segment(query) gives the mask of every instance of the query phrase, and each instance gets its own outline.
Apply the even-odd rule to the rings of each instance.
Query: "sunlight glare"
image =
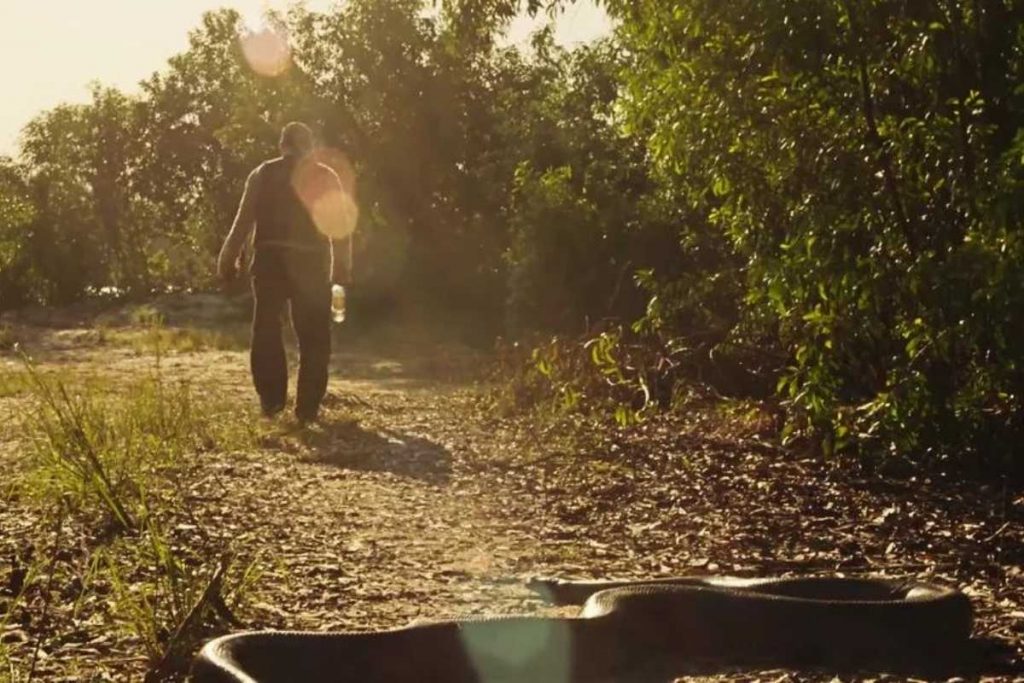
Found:
[[[315,151],[309,160],[313,163],[304,163],[297,166],[292,178],[293,187],[320,232],[334,240],[344,239],[353,233],[358,222],[359,210],[355,193],[355,178],[353,169],[345,154],[339,150],[325,147]],[[341,190],[333,183],[324,183],[325,174],[314,172],[316,162],[332,169],[341,182]]]
[[[262,76],[269,77],[279,76],[287,71],[291,64],[291,50],[288,44],[288,36],[283,27],[265,25],[257,31],[247,27],[239,38],[244,57],[253,71]]]
[[[572,638],[570,628],[566,622],[555,619],[531,618],[510,618],[491,621],[467,622],[461,630],[463,646],[474,665],[480,680],[484,682],[509,680],[510,677],[523,677],[527,680],[544,680],[553,683],[563,683],[570,680],[572,665]]]

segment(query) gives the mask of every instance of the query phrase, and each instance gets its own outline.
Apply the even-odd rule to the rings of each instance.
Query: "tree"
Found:
[[[624,104],[636,125],[650,126],[650,154],[679,199],[723,233],[746,266],[744,320],[734,335],[776,339],[791,360],[779,386],[791,407],[791,433],[815,435],[827,452],[846,445],[869,452],[928,453],[940,458],[966,447],[975,453],[1020,432],[1020,351],[1009,340],[1020,325],[1020,145],[1020,101],[1006,76],[1022,70],[1021,24],[1024,6],[1014,2],[905,2],[894,0],[717,4],[698,0],[672,2],[609,3],[622,22],[621,40],[637,57]]]
[[[9,158],[0,158],[0,311],[15,308],[32,300],[37,286],[32,268],[31,248],[32,228],[35,222],[35,209],[24,175],[24,170]]]

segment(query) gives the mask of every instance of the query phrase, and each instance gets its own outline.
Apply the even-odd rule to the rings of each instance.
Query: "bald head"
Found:
[[[280,143],[280,149],[282,154],[286,156],[304,156],[312,151],[314,143],[312,130],[305,124],[298,122],[290,122],[284,126],[281,132]]]

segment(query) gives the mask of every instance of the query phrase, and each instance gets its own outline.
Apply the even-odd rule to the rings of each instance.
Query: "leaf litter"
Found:
[[[164,522],[174,543],[206,561],[216,549],[229,548],[237,563],[256,568],[251,588],[232,613],[237,627],[213,618],[204,625],[206,637],[237,628],[360,630],[404,626],[412,621],[547,611],[523,585],[531,577],[618,578],[714,574],[757,576],[824,574],[917,577],[958,585],[970,596],[976,608],[976,635],[985,655],[958,675],[964,680],[1014,680],[1024,674],[1024,573],[1022,567],[1024,496],[998,484],[960,481],[937,475],[898,480],[872,476],[770,445],[771,434],[753,434],[708,415],[659,415],[626,430],[582,419],[540,423],[530,415],[503,416],[492,407],[455,350],[445,349],[443,368],[425,358],[354,346],[337,353],[322,422],[303,431],[287,421],[257,423],[258,447],[246,452],[202,452],[177,478],[177,499]],[[109,586],[95,579],[94,557],[104,542],[83,520],[68,518],[57,550],[53,520],[10,487],[0,493],[0,641],[14,671],[24,671],[34,658],[36,680],[141,680],[148,668],[137,638],[114,625]],[[39,363],[42,369],[128,380],[151,361],[128,349],[93,343],[68,344],[66,330]],[[233,401],[252,402],[244,352],[217,350],[167,355],[166,372],[200,383],[214,383]],[[710,674],[694,669],[685,680],[833,681],[901,679],[879,671],[836,677],[833,672],[729,671]],[[18,472],[21,448],[9,429],[0,437],[0,455],[8,472]],[[22,396],[0,397],[4,412],[26,409]],[[36,568],[53,558],[53,581]],[[10,372],[15,360],[5,355],[0,360]],[[180,668],[163,678],[181,678]]]

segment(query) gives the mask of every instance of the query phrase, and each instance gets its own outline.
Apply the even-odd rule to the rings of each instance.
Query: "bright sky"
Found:
[[[169,57],[187,48],[187,32],[199,25],[203,12],[225,6],[233,7],[257,22],[263,7],[283,8],[290,3],[285,0],[83,0],[0,0],[0,26],[5,27],[0,45],[0,61],[4,74],[4,89],[0,111],[0,155],[15,153],[19,131],[36,113],[63,102],[87,102],[89,82],[96,81],[131,92],[137,91],[137,83],[163,67]],[[609,31],[608,17],[588,0],[570,6],[560,20],[556,36],[564,44],[588,41]],[[524,41],[535,22],[516,20],[510,38],[515,44]],[[334,4],[334,0],[306,0],[307,7],[321,11]]]

